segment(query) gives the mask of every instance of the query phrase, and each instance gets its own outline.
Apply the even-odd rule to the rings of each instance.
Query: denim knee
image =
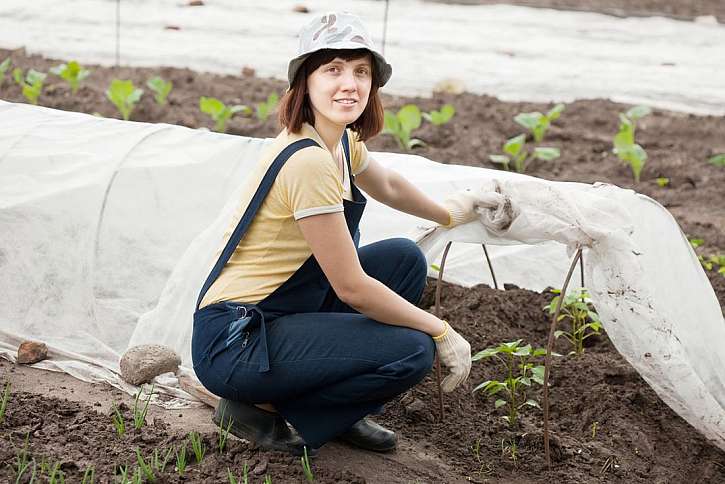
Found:
[[[419,382],[429,373],[432,368],[435,354],[435,346],[432,338],[428,335],[420,331],[411,329],[406,329],[406,337],[404,342],[400,340],[399,345],[401,353],[400,359],[382,367],[378,371],[392,376],[405,387],[400,389],[402,391],[413,386]]]

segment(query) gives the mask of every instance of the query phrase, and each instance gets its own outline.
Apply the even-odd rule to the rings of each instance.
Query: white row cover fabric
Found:
[[[19,341],[32,338],[48,343],[51,357],[39,367],[64,371],[86,381],[104,381],[130,392],[136,389],[119,380],[119,358],[129,346],[144,343],[161,343],[180,353],[184,371],[191,371],[190,342],[193,309],[199,289],[212,264],[244,179],[266,141],[168,125],[126,122],[20,104],[0,103],[0,356],[13,360]],[[437,200],[460,188],[498,185],[502,194],[509,198],[519,213],[507,231],[495,234],[476,222],[450,230],[430,230],[431,223],[396,211],[371,200],[361,226],[363,244],[394,236],[417,237],[430,263],[439,262],[446,241],[455,241],[446,263],[445,280],[467,286],[491,281],[480,244],[486,242],[499,284],[508,283],[535,290],[561,286],[575,247],[584,246],[586,282],[611,341],[668,405],[721,448],[725,448],[725,348],[712,342],[725,341],[725,321],[715,294],[690,245],[671,215],[653,199],[611,185],[551,182],[528,176],[481,168],[439,164],[414,155],[372,153],[379,162],[401,173]],[[183,405],[192,398],[180,390],[173,375],[158,378],[167,407]]]

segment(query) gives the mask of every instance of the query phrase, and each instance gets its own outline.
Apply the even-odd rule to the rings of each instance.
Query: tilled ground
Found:
[[[493,361],[475,362],[469,383],[445,398],[445,422],[438,422],[433,376],[390,404],[381,422],[399,431],[406,443],[395,457],[366,457],[367,470],[351,463],[364,457],[331,446],[335,459],[319,458],[313,467],[317,482],[627,482],[725,482],[725,454],[709,443],[673,412],[654,393],[604,336],[593,339],[581,358],[557,358],[552,375],[553,472],[544,472],[540,410],[525,411],[518,428],[509,431],[491,399],[469,393],[476,384],[501,374]],[[544,144],[561,148],[561,159],[533,164],[529,173],[546,179],[588,182],[604,181],[646,193],[669,209],[689,237],[705,239],[697,251],[704,256],[725,251],[725,168],[706,163],[708,157],[725,151],[725,120],[720,117],[703,117],[657,110],[639,123],[637,137],[650,156],[639,184],[633,185],[629,171],[611,153],[611,139],[617,128],[617,115],[628,107],[603,100],[583,100],[571,103],[550,130]],[[101,482],[110,482],[122,464],[136,466],[136,447],[146,459],[153,451],[183,446],[187,435],[159,420],[137,432],[129,430],[123,440],[115,436],[109,413],[88,405],[30,393],[12,393],[5,422],[0,425],[0,480],[15,480],[12,468],[27,433],[29,454],[41,461],[59,462],[68,482],[80,482],[85,466],[94,465]],[[49,107],[119,117],[104,93],[112,77],[131,79],[139,86],[156,74],[175,82],[167,107],[157,107],[147,92],[132,116],[132,120],[178,124],[191,127],[211,126],[211,120],[198,110],[199,96],[214,96],[229,104],[261,102],[271,91],[283,92],[285,84],[275,80],[207,74],[172,68],[111,69],[91,66],[93,72],[75,98],[60,79],[50,76],[39,104]],[[415,101],[425,112],[451,102],[458,111],[451,123],[439,128],[426,124],[413,134],[428,144],[414,152],[439,162],[491,167],[487,155],[499,153],[504,140],[522,131],[512,120],[516,113],[550,108],[541,104],[505,103],[484,95],[437,95],[431,99],[384,96],[385,108],[394,109]],[[539,347],[545,343],[548,322],[542,308],[552,296],[510,287],[505,293],[482,286],[469,289],[446,285],[443,291],[443,314],[469,339],[475,352],[499,342],[520,339]],[[201,463],[191,463],[185,477],[179,477],[170,463],[156,482],[227,482],[226,467],[239,474],[245,461],[254,474],[251,482],[261,482],[266,474],[276,482],[304,482],[299,460],[276,453],[260,452],[233,438],[224,454],[215,450],[216,434],[202,433],[208,450]],[[277,135],[276,122],[237,117],[229,123],[229,133],[257,137]],[[0,49],[0,60],[11,54],[14,64],[43,71],[60,62]],[[383,134],[368,144],[372,151],[400,151],[392,138]],[[7,80],[0,89],[0,99],[23,102],[19,87]],[[710,271],[709,276],[721,304],[725,306],[725,277]],[[420,307],[432,307],[434,283],[430,283]],[[434,463],[434,471],[416,468],[423,457]],[[667,187],[659,187],[657,177],[670,178]],[[559,341],[557,350],[566,354],[567,348]],[[530,395],[540,400],[540,391]]]

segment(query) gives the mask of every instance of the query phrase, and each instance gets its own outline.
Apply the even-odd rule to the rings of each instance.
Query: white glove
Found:
[[[465,189],[456,192],[450,195],[443,201],[442,205],[448,210],[450,218],[449,223],[442,226],[446,228],[452,228],[458,225],[470,222],[476,219],[478,215],[476,211],[479,195],[470,189]]]
[[[470,344],[449,325],[445,320],[446,329],[441,335],[433,337],[441,364],[450,369],[450,373],[442,380],[441,387],[444,392],[449,393],[461,383],[466,380],[470,372],[472,361]]]

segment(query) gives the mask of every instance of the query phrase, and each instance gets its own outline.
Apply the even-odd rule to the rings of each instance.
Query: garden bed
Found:
[[[435,385],[432,376],[390,404],[378,420],[401,433],[401,448],[392,456],[378,456],[331,443],[313,464],[316,482],[643,482],[725,482],[725,455],[666,406],[604,336],[588,339],[589,345],[581,358],[556,358],[552,373],[551,404],[553,472],[544,471],[540,410],[525,411],[518,429],[510,432],[490,398],[469,393],[475,385],[497,375],[494,361],[476,361],[468,383],[445,397],[446,420],[438,423]],[[638,122],[637,140],[650,154],[640,182],[634,186],[630,170],[611,153],[612,137],[617,130],[618,114],[629,107],[603,100],[582,100],[569,104],[547,133],[545,144],[561,149],[559,160],[534,163],[528,173],[551,180],[612,183],[648,195],[668,207],[688,237],[705,241],[696,250],[705,257],[725,251],[725,168],[706,162],[714,154],[725,152],[725,119],[657,111]],[[166,419],[149,419],[150,425],[117,438],[107,401],[125,399],[114,390],[104,387],[105,403],[99,407],[78,397],[66,400],[31,390],[12,393],[5,422],[0,427],[0,438],[17,446],[0,445],[0,480],[14,479],[11,468],[26,432],[30,432],[29,451],[37,460],[61,461],[68,482],[80,482],[85,466],[92,464],[107,483],[120,463],[136,464],[136,446],[145,458],[156,448],[180,447],[187,433]],[[128,79],[147,90],[131,120],[178,124],[194,128],[213,126],[210,118],[199,111],[199,96],[214,96],[229,104],[257,104],[272,92],[283,93],[287,83],[251,76],[221,76],[172,68],[107,68],[88,66],[93,72],[74,97],[61,79],[49,75],[39,105],[118,118],[115,108],[103,95],[112,78]],[[439,94],[430,99],[383,96],[385,107],[393,110],[413,101],[425,112],[451,102],[458,110],[451,122],[439,128],[426,123],[413,135],[427,144],[412,151],[435,161],[493,168],[487,156],[500,153],[503,141],[523,131],[512,119],[519,112],[549,109],[542,104],[501,102],[493,97],[466,94]],[[504,292],[483,286],[467,289],[446,284],[443,290],[443,314],[470,342],[475,352],[503,341],[521,339],[537,347],[544,345],[549,325],[542,308],[552,296],[511,287]],[[178,477],[170,463],[159,482],[226,482],[226,467],[234,468],[238,476],[244,463],[257,470],[251,482],[261,482],[267,474],[276,482],[304,482],[300,461],[278,453],[260,452],[233,438],[224,454],[213,451],[217,438],[206,413],[198,423],[209,450],[201,464],[191,463],[186,478]],[[276,121],[237,116],[228,123],[228,133],[258,137],[276,136]],[[15,65],[45,72],[61,62],[0,49],[0,61],[11,55]],[[155,74],[175,83],[167,106],[157,106],[144,83]],[[27,371],[0,360],[0,377],[21,388]],[[7,79],[0,89],[0,99],[24,103],[20,88]],[[389,135],[381,135],[367,144],[372,151],[401,151]],[[725,303],[725,277],[709,270],[708,274],[722,307]],[[434,284],[431,280],[420,306],[426,309],[432,307]],[[566,354],[567,348],[559,340],[557,350]],[[519,453],[512,459],[512,442]],[[664,187],[657,178],[670,179]],[[47,373],[49,381],[60,376]]]

